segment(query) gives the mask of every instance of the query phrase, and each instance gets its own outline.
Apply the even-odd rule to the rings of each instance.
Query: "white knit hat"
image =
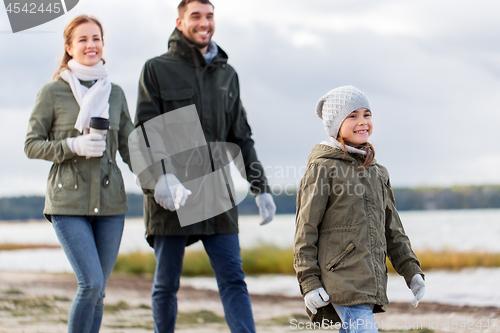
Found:
[[[352,112],[360,108],[366,108],[370,110],[369,103],[363,92],[353,86],[349,85],[336,88],[330,91],[317,102],[316,109],[317,114],[323,121],[325,130],[330,137],[337,138],[340,127],[347,116]]]

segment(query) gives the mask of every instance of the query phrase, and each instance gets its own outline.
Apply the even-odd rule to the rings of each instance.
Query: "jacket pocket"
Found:
[[[340,255],[336,256],[327,263],[326,268],[328,270],[333,272],[346,256],[348,255],[355,249],[355,245],[351,241]]]
[[[67,198],[68,191],[74,190],[75,184],[76,184],[75,179],[75,173],[71,165],[71,160],[67,160],[55,165],[58,166],[54,170],[54,172],[52,176],[53,178],[54,194],[56,197],[60,195]]]
[[[120,170],[113,160],[108,160],[109,168],[108,174],[103,177],[101,181],[102,191],[101,202],[105,204],[106,208],[112,211],[121,209],[126,203],[126,195],[124,187],[122,175]]]
[[[163,102],[163,112],[167,112],[175,110],[195,103],[193,99],[194,95],[194,90],[191,88],[185,88],[183,89],[175,89],[161,90],[161,98]]]

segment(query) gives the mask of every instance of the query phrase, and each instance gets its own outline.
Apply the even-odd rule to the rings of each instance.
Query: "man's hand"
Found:
[[[156,202],[165,209],[167,209],[171,211],[175,211],[185,204],[188,197],[192,192],[184,187],[177,178],[174,174],[170,173],[169,174],[165,174],[159,177],[155,187],[154,196]]]
[[[318,313],[317,312],[317,309],[325,306],[329,304],[329,296],[324,288],[319,288],[305,294],[304,297],[305,304],[308,309],[314,314]]]
[[[414,307],[417,307],[419,302],[423,297],[425,293],[425,282],[422,277],[421,274],[415,274],[412,279],[410,284],[410,288],[414,296],[415,296],[411,303]]]
[[[260,225],[264,225],[270,222],[274,217],[276,210],[276,206],[273,199],[271,194],[269,193],[262,193],[256,196],[256,203],[259,209],[259,213],[262,218]]]

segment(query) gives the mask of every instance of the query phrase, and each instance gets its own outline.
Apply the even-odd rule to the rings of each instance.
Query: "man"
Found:
[[[237,73],[227,63],[227,54],[211,40],[214,30],[214,6],[207,0],[184,0],[179,4],[176,28],[170,37],[168,52],[146,62],[140,78],[136,122],[137,127],[158,116],[195,103],[206,143],[229,142],[236,144],[241,151],[247,180],[249,181],[263,220],[260,224],[265,224],[272,220],[276,209],[261,165],[257,158],[251,133],[241,101]],[[152,292],[152,299],[155,333],[174,332],[177,309],[177,294],[185,246],[199,240],[203,241],[216,277],[227,323],[232,332],[255,332],[250,300],[244,279],[241,263],[236,207],[205,221],[181,227],[176,210],[180,208],[194,189],[186,189],[179,179],[184,177],[184,164],[175,166],[175,162],[163,164],[163,175],[159,176],[154,192],[145,191],[144,209],[148,243],[154,247],[157,264]],[[210,155],[213,168],[214,158]]]

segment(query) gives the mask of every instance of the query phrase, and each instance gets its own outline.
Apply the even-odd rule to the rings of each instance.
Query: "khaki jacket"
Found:
[[[127,212],[127,200],[121,172],[116,164],[116,152],[119,151],[125,163],[130,164],[128,148],[128,136],[134,128],[130,118],[124,93],[120,87],[113,84],[109,100],[109,113],[110,127],[107,138],[106,149],[102,158],[92,158],[88,159],[77,155],[70,150],[66,143],[66,138],[81,135],[74,127],[80,108],[74,97],[69,84],[60,78],[43,86],[38,95],[29,121],[24,150],[28,158],[41,159],[53,162],[48,177],[45,200],[44,215],[51,222],[51,215],[118,215]],[[81,82],[89,88],[92,82]]]
[[[410,243],[397,212],[387,170],[375,162],[366,169],[360,167],[363,163],[361,155],[348,153],[326,145],[318,144],[313,149],[309,157],[307,169],[301,181],[297,199],[296,230],[294,244],[294,265],[303,295],[323,286],[330,297],[330,302],[345,306],[366,303],[375,304],[374,312],[384,311],[388,302],[387,293],[387,277],[386,256],[388,256],[395,270],[404,277],[408,287],[413,276],[419,273],[423,275],[419,262],[412,250]],[[330,304],[311,318],[315,321],[320,321],[324,318],[340,320]]]

